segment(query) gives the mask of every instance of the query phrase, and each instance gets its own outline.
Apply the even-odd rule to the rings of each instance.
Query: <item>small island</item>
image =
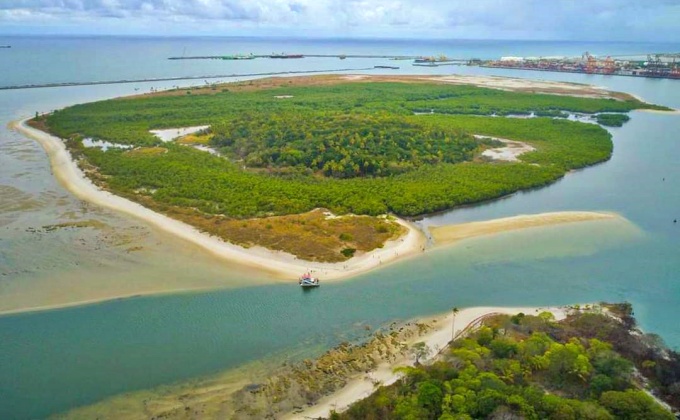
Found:
[[[599,125],[622,125],[629,117],[624,113],[636,109],[666,110],[630,96],[582,85],[485,77],[347,76],[336,75],[269,79],[166,91],[72,106],[28,121],[29,126],[62,139],[64,146],[81,171],[98,189],[107,191],[242,248],[261,248],[286,254],[288,263],[304,267],[305,262],[340,264],[374,252],[372,265],[383,263],[383,258],[424,250],[424,241],[405,220],[550,184],[572,170],[609,160],[613,147],[610,133]]]

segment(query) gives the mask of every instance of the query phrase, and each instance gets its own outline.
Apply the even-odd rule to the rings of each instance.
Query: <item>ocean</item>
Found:
[[[397,321],[445,312],[453,306],[500,305],[550,305],[600,301],[631,301],[643,330],[660,335],[672,348],[680,347],[680,333],[675,318],[680,300],[680,226],[672,221],[680,218],[679,116],[636,111],[624,127],[611,129],[615,146],[611,161],[571,173],[551,186],[432,216],[420,222],[425,225],[471,221],[549,211],[576,210],[615,211],[633,224],[615,222],[551,227],[478,238],[336,284],[329,284],[314,293],[302,293],[294,283],[271,285],[264,274],[235,267],[139,222],[75,199],[56,182],[40,145],[5,127],[10,121],[77,103],[165,88],[205,83],[194,80],[0,91],[0,249],[0,311],[95,300],[118,290],[137,297],[61,309],[0,316],[0,418],[41,418],[127,392],[165,385],[213,374],[259,360],[314,355],[342,341],[365,338],[365,326],[379,327]],[[219,60],[166,60],[170,56],[287,53],[437,55],[464,58],[493,58],[503,56],[579,56],[586,51],[600,56],[679,51],[679,44],[541,42],[536,41],[277,39],[254,38],[0,37],[0,45],[10,44],[12,49],[0,49],[0,87],[13,85],[313,70],[399,65],[398,74],[481,74],[588,83],[634,94],[652,102],[680,109],[680,81],[494,69],[460,66],[428,68],[383,59]],[[86,220],[91,227],[49,230],[45,226]],[[162,283],[168,293],[146,296]]]

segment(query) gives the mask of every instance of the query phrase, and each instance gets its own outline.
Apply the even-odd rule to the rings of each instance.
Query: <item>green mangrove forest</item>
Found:
[[[338,81],[322,85],[286,85],[285,80],[278,86],[258,89],[257,82],[114,99],[72,106],[37,119],[33,123],[66,140],[67,147],[93,180],[102,187],[166,213],[178,208],[191,209],[202,217],[222,216],[232,219],[298,214],[324,207],[338,214],[352,213],[366,215],[393,213],[402,216],[415,216],[507,195],[520,190],[544,186],[562,177],[568,171],[608,160],[613,148],[610,134],[602,126],[557,118],[566,112],[605,113],[606,122],[624,122],[618,115],[637,108],[660,108],[634,99],[600,99],[507,91],[463,85],[424,83]],[[219,157],[178,142],[163,142],[149,130],[209,125],[199,136],[205,144],[220,152]],[[484,150],[502,145],[491,137],[526,142],[537,150],[520,155],[518,162],[489,161],[481,156]],[[129,146],[135,149],[83,147],[82,140],[88,138]],[[504,116],[533,114],[551,117],[517,118]]]

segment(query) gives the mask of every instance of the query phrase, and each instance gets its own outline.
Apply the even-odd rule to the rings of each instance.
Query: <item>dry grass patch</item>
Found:
[[[173,207],[160,210],[172,217],[183,221],[197,227],[201,230],[221,238],[226,241],[246,247],[261,246],[269,249],[287,252],[307,261],[326,262],[340,262],[348,260],[353,256],[382,247],[386,241],[394,239],[406,233],[406,229],[393,220],[383,217],[359,216],[350,215],[329,217],[325,210],[316,210],[302,214],[241,220],[201,214],[195,210]]]
[[[179,138],[175,142],[179,144],[190,145],[208,145],[212,137],[210,134],[206,135],[190,134]]]
[[[125,155],[130,156],[138,157],[143,156],[152,156],[161,155],[167,153],[168,149],[161,147],[140,147],[124,152]]]

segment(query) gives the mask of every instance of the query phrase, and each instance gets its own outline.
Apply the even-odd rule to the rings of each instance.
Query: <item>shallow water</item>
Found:
[[[280,353],[295,355],[320,351],[343,340],[365,336],[364,325],[380,326],[396,320],[444,312],[452,306],[493,305],[545,305],[604,300],[633,302],[638,319],[646,330],[658,333],[673,346],[680,345],[675,313],[680,301],[680,226],[671,222],[680,216],[678,116],[634,111],[630,123],[612,130],[616,147],[611,161],[573,173],[551,186],[428,218],[422,224],[463,222],[547,211],[588,210],[618,212],[633,222],[593,222],[528,230],[469,240],[350,280],[304,294],[293,284],[261,286],[270,278],[218,261],[198,249],[138,222],[77,200],[56,183],[40,145],[4,128],[0,130],[0,310],[91,300],[117,292],[139,295],[154,290],[180,290],[192,287],[228,287],[222,290],[134,298],[53,311],[0,316],[0,418],[40,417],[120,393],[210,374]],[[62,88],[0,92],[0,121],[5,122],[75,103],[174,85],[158,83]],[[637,94],[650,101],[680,108],[680,82],[676,81],[458,67],[427,68],[402,66],[399,72],[489,74],[592,83]],[[0,72],[0,84],[44,78],[46,73],[30,69],[21,74]],[[137,70],[104,67],[106,56],[83,71],[84,80],[101,65],[106,76],[129,76]],[[269,51],[337,48],[326,45],[269,43],[258,47]],[[292,69],[336,64],[304,59],[284,64]],[[96,220],[90,227],[49,229],[44,226]],[[383,51],[424,49],[424,45],[386,44]],[[583,48],[558,44],[531,46],[527,49]],[[337,49],[363,51],[366,46],[342,43]],[[173,74],[157,60],[152,74]],[[187,75],[206,70],[195,63],[186,65]],[[254,60],[249,65],[270,66],[283,64]],[[167,51],[181,49],[182,40],[170,43]],[[492,47],[467,47],[481,55]],[[73,74],[58,70],[53,81]],[[495,51],[509,47],[495,44]]]

